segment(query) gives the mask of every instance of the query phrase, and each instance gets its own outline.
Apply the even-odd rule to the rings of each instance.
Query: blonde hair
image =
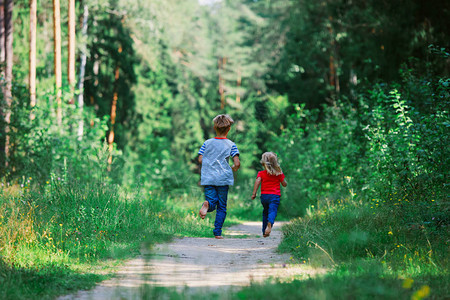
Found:
[[[277,156],[275,153],[271,152],[265,152],[262,156],[261,163],[267,171],[268,174],[277,176],[283,173],[280,166],[278,162]]]
[[[218,134],[225,134],[232,124],[234,124],[234,121],[229,115],[225,114],[220,114],[222,115],[218,115],[213,119],[214,125],[214,127]]]

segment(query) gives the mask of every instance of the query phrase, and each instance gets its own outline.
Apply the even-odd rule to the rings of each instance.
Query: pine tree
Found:
[[[77,100],[78,105],[80,118],[77,132],[78,138],[81,141],[83,137],[84,127],[83,111],[84,109],[84,84],[86,67],[87,57],[87,52],[84,48],[81,52],[79,77],[78,86],[79,93],[78,96],[78,102]],[[82,36],[85,40],[87,37],[88,22],[89,14],[89,9],[86,3],[83,7],[83,15],[82,32]]]
[[[68,73],[68,83],[73,93],[76,81],[75,68],[75,48],[76,44],[75,25],[75,20],[76,16],[75,9],[75,0],[69,0],[68,3]],[[72,104],[74,103],[74,99],[71,99],[70,102]]]
[[[53,0],[53,24],[54,46],[54,64],[55,82],[55,86],[57,106],[57,123],[61,129],[62,121],[62,106],[61,101],[62,89],[61,91],[62,85],[61,56],[61,37],[60,14],[60,0]]]
[[[36,40],[37,18],[37,0],[30,0],[30,38],[29,61],[29,80],[30,102],[30,109],[31,107],[30,118],[33,120],[35,116],[33,110],[36,104]]]
[[[10,140],[11,142],[10,133],[11,129],[10,127],[12,103],[12,97],[13,63],[13,16],[14,0],[5,0],[4,12],[5,44],[5,82],[4,95],[5,107],[3,110],[4,114],[5,130],[5,158],[6,166],[8,166],[11,149]]]

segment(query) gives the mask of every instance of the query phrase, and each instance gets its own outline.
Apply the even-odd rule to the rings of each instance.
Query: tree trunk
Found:
[[[94,55],[93,71],[94,77],[94,90],[96,90],[99,84],[98,75],[99,74],[100,62],[98,55]],[[94,106],[95,110],[97,110],[95,103],[95,100],[93,95],[90,96],[90,101],[89,101],[91,106]],[[91,119],[90,124],[91,127],[95,126],[94,125],[94,121],[95,120]]]
[[[68,83],[73,93],[76,82],[75,69],[75,47],[76,43],[75,28],[75,20],[76,16],[75,11],[75,0],[68,0],[68,58]],[[70,101],[70,104],[74,104],[74,100],[73,97]]]
[[[241,73],[240,68],[238,68],[237,75],[237,84],[236,101],[238,103],[240,103],[241,95],[240,95],[241,79]]]
[[[82,140],[84,129],[83,109],[84,105],[84,83],[85,71],[87,59],[86,51],[84,49],[81,54],[80,72],[78,86],[79,93],[78,98],[78,104],[80,116],[78,131],[78,140]],[[82,31],[82,35],[85,39],[87,37],[88,19],[89,13],[88,6],[84,4],[83,19]]]
[[[333,89],[335,88],[335,79],[336,73],[334,59],[334,49],[335,43],[333,35],[333,31],[331,26],[328,27],[331,39],[330,46],[329,68],[329,82]]]
[[[108,171],[111,171],[112,158],[112,154],[114,139],[114,127],[116,119],[117,104],[118,98],[118,92],[119,70],[119,64],[117,63],[115,70],[115,78],[113,90],[113,100],[111,108],[111,126],[108,138],[109,149],[108,166]],[[122,47],[119,47],[118,52],[121,53],[122,51]]]
[[[328,28],[331,40],[330,47],[329,69],[329,82],[332,87],[332,90],[331,101],[334,106],[334,104],[336,96],[340,91],[339,79],[337,74],[337,70],[336,57],[337,59],[336,42],[334,36],[333,30],[331,25],[329,25]],[[330,22],[334,19],[330,16],[329,18]]]
[[[219,91],[221,102],[221,109],[224,109],[225,105],[225,93],[224,80],[222,76],[221,75],[221,67],[224,71],[227,60],[226,56],[221,59],[219,57],[218,63],[219,81]]]
[[[0,25],[1,23],[0,30],[0,63],[4,63],[5,59],[5,13],[5,2],[4,0],[0,0]],[[1,71],[4,73],[4,70]]]
[[[31,110],[30,114],[30,118],[32,121],[35,117],[33,110],[36,104],[36,45],[37,9],[37,0],[30,0],[30,39],[29,62],[29,82],[30,102],[30,106]]]
[[[4,23],[5,25],[4,12],[4,0],[0,0],[0,64],[4,64],[5,62],[5,28]],[[4,108],[1,104],[0,107],[0,117],[4,118],[4,112],[5,112]],[[5,78],[4,68],[0,68],[0,78]],[[1,89],[3,97],[5,93],[5,92],[3,84],[1,84]],[[4,130],[4,128],[1,129]]]
[[[60,16],[60,0],[53,0],[53,14],[54,36],[54,61],[55,79],[55,83],[57,106],[57,122],[58,126],[62,126],[62,118],[61,95],[62,80],[61,63],[61,39]]]
[[[349,76],[351,77],[349,78],[350,94],[352,99],[355,100],[357,99],[357,95],[355,89],[358,83],[358,78],[353,65],[352,65],[350,69]]]
[[[339,44],[338,42],[334,40],[333,45],[334,46],[333,48],[335,60],[334,59],[335,77],[335,90],[337,95],[339,96],[340,92],[339,70],[339,54],[338,50],[339,48]]]
[[[10,155],[10,148],[11,146],[10,141],[11,139],[9,134],[10,130],[11,113],[12,95],[12,79],[13,57],[13,22],[12,18],[13,10],[13,0],[5,0],[4,18],[5,22],[5,81],[6,81],[4,93],[4,97],[6,105],[5,110],[5,145],[5,165],[8,166],[8,162]]]

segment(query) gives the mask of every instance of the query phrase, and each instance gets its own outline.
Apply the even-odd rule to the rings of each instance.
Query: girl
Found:
[[[287,187],[287,182],[285,181],[285,177],[278,162],[276,153],[271,152],[265,152],[262,156],[261,163],[266,170],[258,172],[253,191],[252,200],[255,199],[260,183],[261,185],[261,203],[263,206],[263,218],[262,231],[264,237],[268,237],[270,234],[276,217],[281,195],[280,190],[280,182],[283,187]]]

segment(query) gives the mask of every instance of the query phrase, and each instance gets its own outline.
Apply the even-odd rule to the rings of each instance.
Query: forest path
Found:
[[[281,278],[288,279],[295,275],[302,275],[306,278],[324,270],[314,270],[303,265],[289,264],[289,254],[278,254],[276,251],[282,235],[280,222],[276,223],[270,237],[264,239],[261,235],[261,222],[247,222],[225,229],[225,238],[221,240],[210,238],[194,238],[188,237],[176,239],[170,243],[157,245],[152,249],[142,249],[140,256],[130,261],[121,268],[114,278],[100,283],[93,290],[81,291],[76,294],[64,296],[58,299],[141,299],[148,295],[150,285],[155,286],[174,287],[178,290],[186,292],[229,290],[247,286],[254,282],[260,282],[269,278]]]

